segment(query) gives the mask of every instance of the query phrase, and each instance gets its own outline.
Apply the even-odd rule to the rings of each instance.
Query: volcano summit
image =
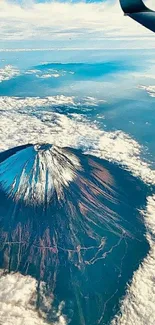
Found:
[[[38,205],[49,203],[54,195],[57,195],[58,200],[63,197],[63,187],[68,187],[70,182],[74,180],[76,174],[80,168],[80,163],[76,156],[67,150],[52,146],[47,144],[43,145],[27,146],[21,150],[18,151],[2,163],[0,169],[0,178],[3,190],[16,201],[23,200],[27,204]]]

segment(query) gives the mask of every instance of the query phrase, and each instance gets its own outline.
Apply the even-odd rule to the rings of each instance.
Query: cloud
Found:
[[[143,86],[139,86],[139,88],[144,90],[148,93],[150,97],[155,97],[155,86],[145,86],[141,85]]]
[[[141,43],[139,46],[154,47],[154,41],[153,34],[127,17],[124,17],[118,2],[112,4],[107,2],[95,3],[75,2],[77,3],[64,2],[56,2],[38,3],[32,2],[31,5],[21,6],[6,0],[2,0],[0,4],[0,40],[7,41],[27,40],[31,41],[38,40],[47,40],[52,41],[52,47],[56,48],[66,46],[64,43],[69,47],[88,47],[100,47],[105,48],[105,43],[101,47],[101,42],[110,41],[111,46],[118,46],[118,42],[126,40],[131,41],[130,47],[137,45],[134,42],[138,39]],[[143,37],[145,37],[147,45],[143,43]]]
[[[53,107],[58,106],[66,106],[70,107],[85,106],[89,106],[89,108],[96,106],[101,103],[105,103],[105,101],[92,97],[88,96],[88,97],[81,98],[80,101],[76,97],[72,96],[57,95],[55,96],[48,96],[43,98],[37,97],[25,97],[24,99],[19,97],[6,97],[0,96],[0,103],[1,111],[10,110],[14,109],[17,111],[21,111],[21,109],[26,110],[25,113],[29,114],[33,108],[35,112],[35,109],[39,108],[44,109]]]
[[[116,161],[132,171],[136,176],[140,176],[147,183],[155,183],[155,172],[149,168],[149,165],[141,160],[140,156],[142,148],[138,143],[126,134],[120,131],[111,132],[107,132],[100,130],[97,123],[92,123],[82,115],[76,114],[76,110],[77,104],[80,105],[80,102],[77,102],[75,97],[60,96],[42,98],[36,97],[30,97],[23,99],[12,97],[0,97],[1,120],[0,127],[1,140],[0,141],[0,150],[2,150],[22,144],[24,138],[24,143],[52,143],[59,146],[69,146],[77,148],[81,148],[86,152],[112,161]],[[81,106],[85,102],[89,109],[95,105],[98,100],[92,97],[88,97],[81,101]],[[65,114],[65,108],[71,107],[75,108],[75,112],[72,114]],[[63,109],[61,112],[61,105],[63,105]]]
[[[144,213],[145,217],[145,223],[148,231],[147,238],[150,244],[151,248],[149,254],[145,259],[139,268],[137,272],[134,274],[131,286],[129,286],[125,297],[122,302],[120,312],[111,323],[111,325],[126,325],[131,324],[140,325],[144,325],[148,324],[151,325],[155,324],[155,279],[154,275],[155,265],[155,245],[154,241],[155,231],[155,196],[147,198],[147,207]]]
[[[19,70],[14,67],[10,65],[9,65],[5,66],[6,67],[0,69],[0,84],[3,81],[11,79],[14,77],[19,75],[20,74]]]
[[[33,278],[29,276],[23,276],[18,273],[13,274],[13,273],[5,275],[1,272],[0,281],[0,324],[7,325],[12,325],[16,324],[21,325],[47,325],[47,322],[40,315],[36,310],[37,294],[37,281]],[[66,321],[61,313],[61,305],[57,314],[59,320],[52,325],[66,325]]]
[[[37,75],[38,78],[44,79],[53,78],[51,77],[55,78],[59,78],[61,75],[59,73],[55,73],[51,74],[48,73],[48,74]]]

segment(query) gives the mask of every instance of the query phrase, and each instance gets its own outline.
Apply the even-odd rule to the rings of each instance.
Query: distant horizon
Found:
[[[142,48],[133,48],[135,49],[129,48],[96,48],[69,48],[66,47],[62,48],[57,48],[59,49],[53,48],[4,48],[0,49],[0,52],[14,52],[18,51],[25,52],[23,51],[27,52],[36,51],[93,51],[102,51],[100,50],[107,51],[115,51],[113,50],[119,51],[117,50],[126,51],[143,50],[147,51],[150,50],[155,50],[155,47],[150,49]]]
[[[98,1],[56,1],[34,0],[26,1],[20,0],[16,1],[10,0],[0,0],[0,16],[1,24],[0,35],[1,43],[0,47],[4,49],[14,48],[19,49],[27,47],[30,49],[51,48],[57,50],[66,49],[77,50],[95,49],[119,49],[150,49],[155,48],[153,33],[129,18],[124,16],[120,6],[119,1],[114,0]],[[153,1],[147,1],[150,7],[153,7]]]

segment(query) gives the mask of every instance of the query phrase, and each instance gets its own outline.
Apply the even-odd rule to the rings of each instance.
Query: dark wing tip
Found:
[[[125,14],[130,14],[134,13],[150,11],[145,5],[142,0],[120,0],[120,3],[121,7]]]

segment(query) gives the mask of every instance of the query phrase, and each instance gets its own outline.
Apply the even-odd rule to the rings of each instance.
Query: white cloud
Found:
[[[59,78],[61,75],[59,73],[55,73],[51,74],[47,73],[48,74],[44,74],[40,76],[41,75],[37,75],[37,77],[42,79],[46,79],[54,77],[55,78]]]
[[[147,208],[144,214],[145,216],[145,221],[148,232],[147,237],[151,247],[149,254],[145,259],[139,268],[137,272],[134,274],[131,286],[129,286],[125,297],[123,301],[120,309],[121,313],[111,322],[111,325],[129,325],[127,324],[136,325],[151,325],[155,324],[155,278],[154,274],[155,268],[155,245],[154,241],[155,231],[155,196],[147,198]]]
[[[155,86],[139,86],[140,89],[144,89],[149,95],[151,97],[155,97]]]
[[[0,97],[1,118],[0,127],[1,140],[0,141],[0,150],[2,150],[22,144],[24,138],[24,143],[52,143],[59,146],[69,146],[77,148],[82,147],[85,152],[90,152],[97,156],[111,160],[116,161],[130,169],[136,175],[142,177],[142,179],[148,183],[155,183],[155,171],[149,169],[149,165],[140,159],[141,149],[142,149],[138,143],[130,137],[121,131],[107,132],[100,130],[96,123],[90,123],[84,116],[75,114],[69,115],[61,114],[55,110],[55,106],[64,105],[70,107],[75,107],[75,112],[76,114],[76,106],[80,105],[74,97],[67,97],[62,95],[60,96],[56,96],[43,98],[35,97],[30,97],[23,99],[12,97]],[[86,103],[85,105],[97,103],[97,99],[90,97],[86,97],[80,104]]]
[[[1,271],[0,284],[0,324],[7,325],[49,325],[39,314],[36,310],[37,286],[37,281],[33,278],[29,276],[22,276],[20,273],[4,275]],[[58,321],[52,325],[66,325],[66,321],[59,310]]]
[[[57,105],[63,105],[67,104],[68,105],[75,106],[75,104],[74,97],[70,96],[56,95],[58,96],[49,96],[44,98],[36,97],[27,97],[23,99],[16,97],[0,97],[0,101],[1,109],[4,110],[8,110],[12,109],[16,111],[17,111],[23,108],[26,109],[28,109],[27,113],[29,113],[29,110],[32,108],[36,108],[40,107],[43,108],[52,106]]]
[[[20,74],[19,70],[14,67],[10,65],[9,65],[5,66],[6,67],[0,69],[0,84],[3,81],[8,80]]]
[[[154,0],[144,0],[142,1],[146,4],[144,5],[147,5],[150,9],[155,10],[155,5]]]
[[[29,97],[21,98],[16,97],[0,96],[0,106],[2,111],[9,110],[13,110],[17,111],[23,109],[25,113],[29,114],[32,110],[32,109],[39,108],[46,108],[50,107],[66,105],[70,107],[85,106],[93,107],[98,105],[98,104],[102,103],[102,104],[106,102],[105,100],[101,100],[93,97],[87,96],[79,100],[74,96],[55,95],[57,96],[48,96],[43,98],[39,97]],[[36,73],[36,71],[32,69],[33,73]]]
[[[104,48],[105,45],[100,43],[106,40],[111,40],[111,46],[118,46],[117,42],[122,41],[127,39],[132,41],[131,47],[135,45],[132,38],[135,38],[142,42],[145,36],[147,44],[141,43],[141,46],[154,47],[154,42],[153,33],[145,29],[129,18],[124,16],[117,1],[116,4],[100,3],[87,3],[83,2],[75,3],[50,2],[44,3],[33,3],[29,6],[22,6],[5,0],[1,0],[0,7],[0,39],[3,40],[49,40],[57,42],[53,47],[63,47],[62,42],[67,41],[69,48],[72,44],[72,42],[77,43],[81,47],[86,46],[84,47],[100,46]]]
[[[36,77],[43,79],[54,78],[58,78],[62,76],[65,76],[67,73],[68,72],[63,70],[59,71],[55,69],[49,69],[45,72],[44,72],[40,70],[36,70]],[[29,70],[25,73],[29,74],[33,73],[34,70]]]

